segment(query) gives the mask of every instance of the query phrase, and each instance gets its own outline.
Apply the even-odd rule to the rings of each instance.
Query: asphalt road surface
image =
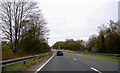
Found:
[[[81,72],[85,72],[92,73],[90,72],[95,73],[120,73],[115,71],[119,71],[119,63],[109,61],[101,59],[91,57],[79,55],[67,53],[64,53],[64,56],[56,56],[56,53],[51,60],[41,69],[38,73],[45,71],[52,72],[50,71],[54,72],[63,71],[66,73],[68,71],[73,72],[71,71],[75,72],[79,72],[77,73]]]

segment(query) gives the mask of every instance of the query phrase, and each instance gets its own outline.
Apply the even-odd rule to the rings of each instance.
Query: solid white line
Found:
[[[91,69],[99,73],[103,73],[98,70],[92,67],[90,67]]]
[[[42,69],[54,56],[56,54],[54,53],[52,57],[45,63],[34,73],[36,73]]]

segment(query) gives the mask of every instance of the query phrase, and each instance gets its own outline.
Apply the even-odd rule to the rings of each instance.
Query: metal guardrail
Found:
[[[114,54],[102,53],[97,53],[97,55],[102,55],[109,56],[113,56],[120,57],[120,54]]]
[[[74,52],[73,50],[73,53],[78,53],[87,54],[91,54],[100,55],[109,56],[113,56],[120,57],[120,54],[115,54],[103,53],[91,53],[79,52]]]
[[[3,72],[4,70],[4,68],[10,65],[11,65],[23,62],[25,64],[27,60],[32,60],[33,59],[34,60],[38,58],[40,58],[44,56],[46,56],[51,54],[53,53],[44,53],[46,54],[32,56],[21,58],[8,60],[2,61],[0,61],[0,69],[1,67]]]

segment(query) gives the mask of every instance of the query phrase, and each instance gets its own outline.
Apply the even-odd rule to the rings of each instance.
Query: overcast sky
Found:
[[[50,31],[49,34],[49,45],[52,46],[55,42],[60,41],[65,41],[65,39],[72,39],[76,40],[81,39],[86,40],[92,35],[97,33],[98,26],[100,26],[102,24],[106,24],[110,21],[109,20],[117,21],[118,19],[118,1],[120,0],[33,0],[39,3],[37,4],[39,5],[41,10],[44,15],[44,17],[47,21],[48,23],[47,27],[48,27]]]
[[[50,46],[54,44],[55,42],[60,41],[65,41],[65,39],[72,39],[76,40],[80,39],[87,40],[88,38],[89,37],[94,34],[97,34],[98,25],[99,27],[102,24],[106,24],[110,21],[109,20],[117,21],[118,19],[118,1],[120,0],[36,0],[38,3],[41,9],[43,14],[44,14],[44,19],[45,17],[49,25],[47,25],[50,30],[49,34],[49,44]]]

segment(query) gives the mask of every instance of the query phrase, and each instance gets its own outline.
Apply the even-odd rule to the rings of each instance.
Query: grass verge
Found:
[[[26,64],[23,63],[23,62],[16,64],[8,66],[4,68],[4,71],[23,71],[28,67],[32,65],[38,64],[36,63],[38,62],[45,59],[46,58],[51,56],[52,55],[48,55],[46,56],[39,58],[41,59],[38,58],[34,60],[30,60],[26,61]]]
[[[116,62],[120,63],[120,57],[110,56],[98,55],[92,54],[88,54],[76,53],[72,53],[75,54],[80,55],[93,57],[102,59],[114,62]],[[67,52],[65,53],[69,53],[71,52]]]

